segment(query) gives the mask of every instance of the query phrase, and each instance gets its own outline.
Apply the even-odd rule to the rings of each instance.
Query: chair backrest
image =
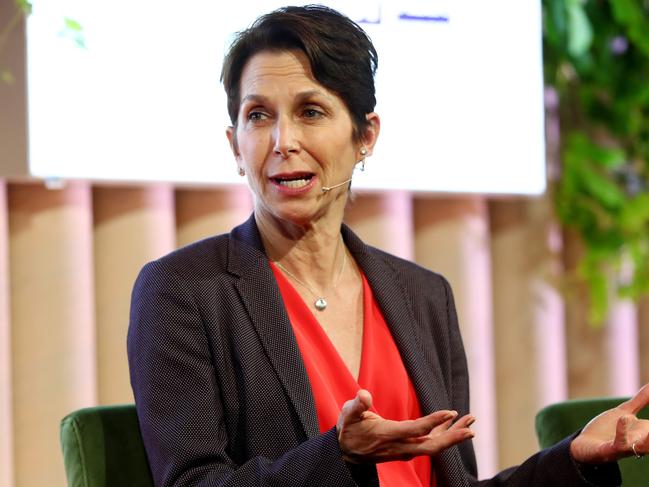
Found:
[[[595,399],[571,400],[544,407],[536,416],[536,432],[541,448],[549,447],[585,426],[590,420],[602,412],[617,406],[629,398],[599,398]],[[619,462],[624,487],[646,487],[649,483],[649,455],[640,459],[632,457],[624,459]],[[649,420],[649,408],[645,408],[637,416]]]
[[[140,433],[135,406],[131,405],[104,406],[82,409],[69,414],[61,422],[61,443],[66,473],[69,487],[111,487],[118,486],[141,487],[152,487],[153,483]]]

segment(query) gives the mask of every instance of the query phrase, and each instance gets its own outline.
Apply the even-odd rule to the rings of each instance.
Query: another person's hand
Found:
[[[343,407],[336,426],[340,447],[346,461],[353,463],[378,463],[396,460],[407,460],[420,455],[437,455],[447,448],[473,437],[474,433],[468,428],[476,420],[473,416],[467,415],[454,422],[458,412],[441,410],[415,420],[397,421],[387,420],[370,410],[372,403],[371,394],[365,390],[360,390],[354,399],[346,402]]]
[[[636,415],[640,410],[649,405],[649,384],[646,384],[634,397],[614,408],[604,412],[590,421],[582,431],[572,442],[570,447],[571,455],[577,462],[589,464],[612,462],[622,458],[634,455],[644,455],[649,453],[649,420],[638,419]]]

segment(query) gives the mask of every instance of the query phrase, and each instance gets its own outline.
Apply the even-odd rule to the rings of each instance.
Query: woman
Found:
[[[377,485],[399,486],[526,485],[538,486],[615,485],[620,482],[616,459],[649,451],[649,425],[633,415],[649,401],[649,388],[644,388],[632,401],[596,419],[579,434],[494,478],[478,483],[471,441],[467,369],[450,289],[443,277],[363,244],[342,222],[354,167],[371,155],[381,128],[375,105],[373,77],[378,59],[370,40],[358,26],[337,12],[318,6],[284,8],[262,17],[237,37],[226,58],[222,74],[232,125],[226,132],[241,175],[246,175],[254,197],[254,215],[230,233],[195,243],[145,266],[134,288],[128,348],[132,382],[142,433],[156,485],[279,486],[332,486]]]

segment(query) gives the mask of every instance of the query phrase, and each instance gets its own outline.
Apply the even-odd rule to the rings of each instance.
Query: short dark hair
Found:
[[[335,10],[321,5],[283,7],[260,17],[247,29],[237,33],[224,59],[221,77],[227,96],[227,107],[232,124],[236,127],[240,103],[240,79],[245,65],[250,58],[259,52],[269,50],[301,50],[307,55],[314,78],[322,85],[340,96],[350,113],[353,123],[355,139],[360,139],[368,125],[366,115],[372,112],[376,104],[374,78],[378,63],[378,56],[370,38],[358,24]]]

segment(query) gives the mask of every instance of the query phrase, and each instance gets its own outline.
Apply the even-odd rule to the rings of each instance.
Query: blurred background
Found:
[[[569,398],[629,395],[649,379],[649,56],[649,2],[645,0],[519,0],[391,1],[326,2],[348,14],[370,33],[379,51],[378,107],[385,129],[365,172],[354,174],[354,196],[345,221],[367,242],[445,275],[453,287],[470,368],[472,411],[477,417],[475,442],[481,478],[521,461],[537,450],[533,419],[540,407]],[[237,2],[237,8],[206,0],[137,2],[0,0],[0,487],[66,484],[58,439],[59,420],[74,409],[94,405],[132,402],[125,347],[131,287],[142,264],[192,241],[229,230],[249,216],[253,204],[225,144],[226,109],[219,78],[221,55],[232,33],[281,2]]]

